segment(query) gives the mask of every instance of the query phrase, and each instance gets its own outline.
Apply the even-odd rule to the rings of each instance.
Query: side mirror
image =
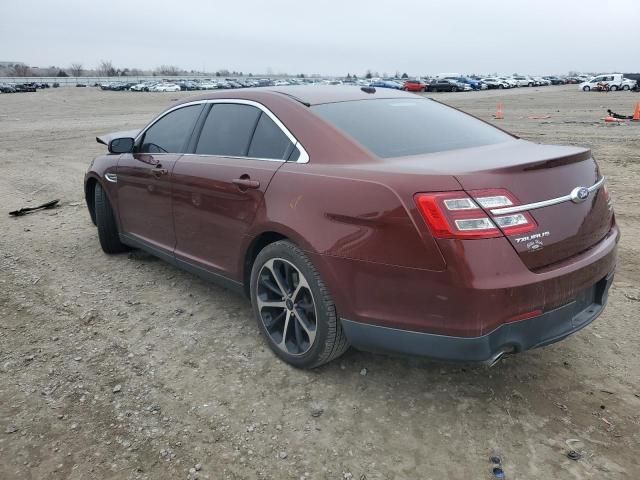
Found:
[[[108,151],[111,153],[118,154],[129,153],[133,151],[134,144],[135,140],[132,138],[127,137],[123,138],[116,138],[109,141],[108,146]]]

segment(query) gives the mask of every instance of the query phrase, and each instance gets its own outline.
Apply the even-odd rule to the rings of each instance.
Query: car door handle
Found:
[[[153,168],[152,170],[151,168],[151,172],[155,177],[159,177],[163,175],[168,173],[168,170],[164,168]]]
[[[255,180],[251,180],[248,176],[244,176],[237,179],[232,179],[232,183],[238,186],[241,190],[252,189],[256,189],[260,187],[260,182]]]

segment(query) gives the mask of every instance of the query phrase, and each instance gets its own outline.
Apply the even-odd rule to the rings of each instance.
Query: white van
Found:
[[[595,90],[598,84],[599,83],[608,84],[611,91],[622,89],[624,79],[622,74],[608,74],[598,75],[593,77],[589,80],[578,85],[578,86],[582,91],[586,91]]]

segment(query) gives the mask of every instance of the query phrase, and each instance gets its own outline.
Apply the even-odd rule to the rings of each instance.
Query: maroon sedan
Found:
[[[315,367],[338,357],[351,345],[364,350],[408,353],[449,360],[493,362],[501,356],[553,343],[585,327],[603,311],[614,272],[619,234],[604,179],[589,150],[577,147],[540,145],[524,141],[471,116],[427,98],[387,89],[312,86],[234,90],[192,97],[170,107],[141,130],[97,138],[110,152],[93,160],[85,179],[86,200],[103,250],[111,254],[138,247],[202,277],[216,281],[250,296],[259,327],[277,356],[297,367]]]

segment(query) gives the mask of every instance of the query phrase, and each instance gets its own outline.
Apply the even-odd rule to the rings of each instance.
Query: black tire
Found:
[[[437,88],[435,87],[430,87],[429,91],[434,93],[437,92]]]
[[[586,92],[590,91],[590,87],[588,86],[584,86],[582,90],[585,92]]]
[[[613,85],[609,87],[609,90],[612,91],[617,91],[618,89],[619,88],[615,85]]]
[[[457,87],[453,86],[451,90],[453,92],[457,92],[458,88],[457,90]]]
[[[129,247],[120,242],[117,224],[115,220],[115,215],[109,200],[102,186],[98,183],[95,187],[94,198],[94,205],[96,222],[100,244],[104,252],[108,254],[122,253],[131,249]]]
[[[503,84],[499,84],[497,88],[500,89],[504,89],[504,85]]]
[[[335,305],[328,290],[316,269],[305,253],[292,243],[286,240],[281,240],[268,245],[257,256],[252,267],[250,290],[250,296],[254,312],[259,328],[273,352],[282,360],[297,368],[314,368],[331,361],[344,353],[349,348],[349,343],[337,314]],[[284,261],[298,270],[308,285],[315,314],[315,337],[308,349],[299,354],[292,354],[286,351],[278,345],[265,325],[265,321],[258,305],[259,300],[258,296],[264,277],[264,273],[268,263]],[[271,329],[277,323],[274,319]],[[271,318],[277,315],[271,314]]]
[[[628,85],[623,85],[622,90],[628,91],[629,89],[630,91],[630,86]]]

